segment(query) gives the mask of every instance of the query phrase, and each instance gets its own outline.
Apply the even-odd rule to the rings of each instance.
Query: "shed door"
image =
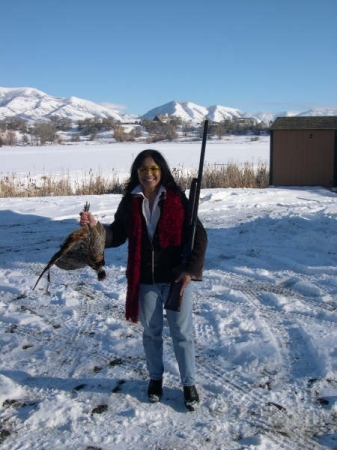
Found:
[[[334,161],[334,130],[274,130],[272,155],[273,161],[273,185],[300,186],[318,186],[333,187]]]

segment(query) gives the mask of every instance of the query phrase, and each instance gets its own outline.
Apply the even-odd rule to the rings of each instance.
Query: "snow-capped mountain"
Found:
[[[200,122],[206,118],[207,118],[213,121],[220,122],[226,119],[232,120],[243,116],[243,114],[240,110],[223,106],[217,105],[205,107],[189,102],[183,102],[173,101],[153,109],[142,116],[145,119],[152,119],[159,115],[164,115],[177,116],[185,121]]]
[[[337,115],[337,111],[333,109],[314,109],[310,110],[296,114],[299,116],[335,116]]]
[[[277,117],[302,115],[300,116],[337,116],[337,110],[331,109],[316,109],[303,112],[297,111],[286,111],[278,113],[260,112],[254,113],[244,112],[234,108],[218,105],[206,107],[190,102],[172,101],[149,111],[140,117],[130,114],[124,114],[112,107],[76,97],[60,98],[51,96],[39,90],[32,88],[10,88],[0,87],[0,120],[11,117],[33,122],[39,120],[48,119],[52,116],[67,118],[74,122],[88,118],[98,117],[103,118],[111,118],[122,123],[131,122],[137,119],[153,119],[159,115],[166,115],[180,117],[183,121],[195,124],[200,123],[206,118],[219,123],[225,119],[250,118],[258,122],[270,123]]]
[[[113,109],[88,100],[81,99],[76,97],[62,98],[53,97],[39,90],[32,88],[0,88],[0,120],[10,117],[33,121],[45,119],[55,116],[71,119],[73,121],[82,120],[86,118],[101,117],[112,118],[118,121],[125,122],[126,116]]]

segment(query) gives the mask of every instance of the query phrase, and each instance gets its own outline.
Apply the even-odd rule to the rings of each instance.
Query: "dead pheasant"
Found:
[[[57,253],[55,253],[40,275],[33,289],[34,290],[45,272],[49,270],[54,263],[58,267],[65,270],[73,270],[82,268],[87,265],[97,272],[98,280],[102,280],[106,278],[106,273],[103,267],[105,263],[104,259],[105,237],[106,233],[103,225],[98,220],[95,226],[85,225],[71,233],[66,239]],[[90,205],[87,201],[84,207],[84,211],[89,211]]]

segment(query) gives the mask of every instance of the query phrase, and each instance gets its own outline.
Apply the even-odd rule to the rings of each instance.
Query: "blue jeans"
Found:
[[[163,337],[162,337],[164,317],[163,312],[163,307],[169,291],[170,283],[150,285],[140,284],[139,293],[140,321],[143,327],[143,342],[147,365],[150,378],[154,380],[159,380],[163,378],[164,369],[163,356]],[[179,312],[166,310],[166,314],[172,340],[175,355],[178,365],[181,379],[183,386],[190,386],[195,385],[195,361],[194,330],[192,314],[192,309],[191,282],[184,291],[181,309]]]

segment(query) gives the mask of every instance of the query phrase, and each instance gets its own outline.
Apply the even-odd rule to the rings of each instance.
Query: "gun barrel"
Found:
[[[200,193],[203,170],[208,128],[208,120],[205,120],[204,126],[202,143],[199,166],[198,177],[193,179],[191,185],[189,197],[188,220],[187,241],[184,247],[182,258],[182,263],[185,263],[188,259],[192,251],[193,251],[196,228],[198,217],[198,210]],[[180,311],[182,297],[180,294],[182,283],[173,282],[167,299],[165,303],[165,309]]]

